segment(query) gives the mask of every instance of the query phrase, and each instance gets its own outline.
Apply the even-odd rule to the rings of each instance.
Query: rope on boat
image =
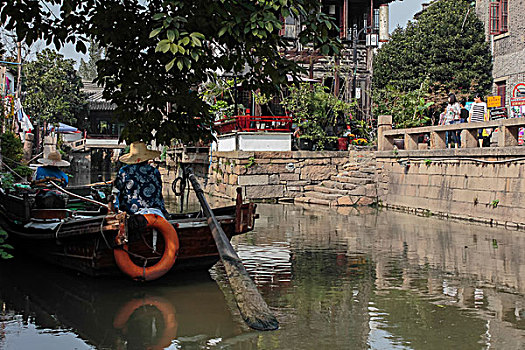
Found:
[[[145,268],[150,260],[157,260],[161,258],[163,256],[157,257],[150,257],[150,258],[142,256],[142,255],[134,253],[123,247],[119,247],[128,254],[134,257],[139,259],[144,260],[144,277],[145,275]],[[101,220],[100,227],[100,232],[103,239],[108,249],[112,250],[114,248],[110,246],[110,245],[107,239],[104,234],[103,229],[104,220]],[[141,234],[143,238],[144,242],[148,247],[148,248],[152,249],[147,243],[145,240],[145,237]],[[159,255],[161,255],[157,252],[154,252]]]
[[[55,237],[57,241],[59,239],[58,235],[61,228],[64,222],[64,219],[62,219],[55,233]]]
[[[106,244],[107,248],[111,250],[113,249],[109,244],[109,243],[106,238],[104,234],[103,229],[104,219],[102,219],[100,225],[100,232],[102,237]]]
[[[49,180],[50,184],[51,184],[62,192],[69,196],[86,201],[106,208],[108,207],[108,205],[97,201],[92,199],[87,198],[73,193],[68,191],[61,187],[53,181]]]
[[[25,180],[25,178],[20,175],[12,169],[4,162],[2,160],[2,164],[11,172],[20,178],[20,179]]]
[[[188,182],[188,178],[183,166],[181,164],[182,172],[182,176],[178,176],[172,183],[171,187],[173,192],[174,192],[175,196],[179,196],[181,198],[180,201],[181,206],[180,207],[180,213],[184,213],[184,193],[185,193]],[[188,190],[187,201],[189,200],[189,192]],[[178,184],[180,191],[178,191],[177,186]]]

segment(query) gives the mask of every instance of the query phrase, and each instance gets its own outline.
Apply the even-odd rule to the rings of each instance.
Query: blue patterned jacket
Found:
[[[119,170],[114,186],[117,191],[115,203],[115,207],[132,214],[143,208],[155,208],[160,209],[163,213],[167,214],[162,194],[162,184],[160,172],[155,168],[151,166],[146,162],[136,164],[132,164],[124,166]]]

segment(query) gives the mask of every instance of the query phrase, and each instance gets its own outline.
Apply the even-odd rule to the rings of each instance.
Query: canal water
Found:
[[[243,323],[233,301],[221,267],[217,264],[209,273],[174,275],[148,284],[136,284],[124,278],[91,278],[35,262],[14,260],[0,263],[0,349],[351,349],[525,349],[525,233],[388,211],[325,208],[274,204],[258,204],[259,217],[254,231],[234,239],[234,245],[263,296],[280,322],[280,329],[272,332],[259,332],[248,329]]]

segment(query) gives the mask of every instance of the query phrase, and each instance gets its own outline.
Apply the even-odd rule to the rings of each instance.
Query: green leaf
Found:
[[[191,37],[195,37],[200,39],[203,40],[205,39],[205,37],[202,33],[198,32],[192,32],[190,35]]]
[[[194,46],[196,46],[201,47],[202,45],[201,40],[196,37],[192,37],[192,42]]]
[[[154,15],[153,14],[153,19],[155,20],[159,20],[165,17],[167,15],[163,13],[158,13]]]
[[[183,62],[180,60],[177,61],[177,66],[180,71],[182,71],[183,67]]]
[[[0,244],[0,248],[9,249],[14,249],[14,247],[12,245],[8,244],[2,244],[1,246]]]
[[[174,64],[175,64],[176,58],[172,59],[168,64],[166,64],[165,68],[167,72],[171,70]]]
[[[191,53],[191,57],[197,62],[199,59],[199,55],[196,51],[192,51]]]
[[[272,23],[268,22],[266,22],[266,28],[268,32],[272,32],[273,31],[273,27]]]
[[[175,38],[175,34],[174,30],[171,29],[167,31],[167,38],[169,41],[173,41]]]
[[[170,51],[174,54],[176,54],[178,51],[178,46],[176,44],[172,43],[170,45]]]
[[[225,26],[221,28],[218,33],[218,37],[222,37],[226,32],[228,28]]]
[[[165,39],[163,40],[161,40],[157,45],[155,51],[157,52],[161,52],[165,53],[170,50],[170,47],[171,43],[169,40]]]
[[[182,40],[182,44],[184,45],[188,45],[190,41],[190,37],[184,37]]]
[[[149,38],[152,38],[158,35],[162,30],[162,28],[157,28],[152,31],[151,32],[149,36]]]
[[[9,259],[14,257],[12,255],[5,252],[0,252],[0,257],[3,259]]]
[[[184,63],[188,69],[191,69],[191,60],[185,57],[183,59]]]

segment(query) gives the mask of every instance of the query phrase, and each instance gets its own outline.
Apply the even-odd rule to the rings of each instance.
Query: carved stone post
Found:
[[[378,151],[385,151],[394,149],[393,138],[388,138],[388,137],[384,136],[384,132],[392,129],[392,115],[379,115],[378,118]]]

